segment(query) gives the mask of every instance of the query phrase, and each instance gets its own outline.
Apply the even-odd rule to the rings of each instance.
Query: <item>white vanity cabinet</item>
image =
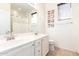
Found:
[[[0,55],[7,56],[44,56],[48,53],[49,49],[48,38],[49,37],[46,36],[42,37],[38,39],[31,41],[28,42],[28,44],[26,40],[23,40],[26,42],[18,46],[17,44],[17,46],[2,52],[1,54],[0,52]],[[19,43],[18,42],[18,44],[19,44]],[[12,45],[11,44],[11,46],[12,46]]]
[[[29,43],[28,43],[24,45],[18,47],[11,50],[4,54],[7,56],[34,56],[34,44],[35,43],[31,42]]]

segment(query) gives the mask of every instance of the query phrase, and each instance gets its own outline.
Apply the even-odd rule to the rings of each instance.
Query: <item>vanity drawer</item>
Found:
[[[41,56],[41,39],[37,40],[35,42],[35,56]]]
[[[36,40],[35,43],[35,47],[41,46],[41,40],[39,39],[40,40]]]
[[[36,47],[35,50],[35,56],[41,56],[41,47]]]

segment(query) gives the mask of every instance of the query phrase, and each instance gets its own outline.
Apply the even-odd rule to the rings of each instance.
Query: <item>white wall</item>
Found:
[[[4,4],[0,4],[0,35],[2,35],[9,31],[10,31],[10,4],[6,3]]]
[[[77,24],[74,24],[74,20],[77,22],[76,18],[73,19],[73,18],[74,16],[72,18],[72,19],[63,21],[58,21],[58,16],[57,11],[58,13],[57,9],[58,11],[57,6],[57,4],[56,4],[50,3],[52,4],[46,4],[46,14],[47,12],[48,11],[54,9],[55,11],[55,27],[53,28],[48,28],[47,26],[47,32],[49,35],[50,40],[54,40],[59,47],[62,48],[74,51],[77,51],[77,39],[75,39],[79,36],[77,36],[79,31],[78,30],[75,26],[78,26],[78,22]],[[74,13],[71,15],[77,15],[75,14],[74,14],[76,12],[73,10],[71,11],[74,12]],[[75,9],[74,8],[72,4],[72,9]],[[63,11],[62,10],[62,12],[63,12]]]
[[[72,9],[73,13],[72,16],[74,24],[74,35],[75,39],[74,39],[77,50],[79,53],[79,3],[73,3],[72,5]]]
[[[41,3],[38,3],[36,7],[36,8],[38,15],[38,20],[37,18],[38,22],[38,25],[37,26],[39,27],[37,28],[39,33],[45,33],[46,32],[45,29],[45,22],[46,24],[45,19],[45,4]]]

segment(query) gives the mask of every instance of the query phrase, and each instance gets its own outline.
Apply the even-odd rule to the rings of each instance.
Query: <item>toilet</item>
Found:
[[[54,40],[49,40],[49,49],[50,51],[54,51],[55,49],[55,44]]]

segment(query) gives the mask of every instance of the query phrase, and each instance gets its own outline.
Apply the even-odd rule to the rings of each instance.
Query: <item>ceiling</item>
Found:
[[[27,13],[32,11],[35,10],[35,9],[26,3],[12,3],[11,5],[11,9],[17,11],[22,14],[26,15]]]

